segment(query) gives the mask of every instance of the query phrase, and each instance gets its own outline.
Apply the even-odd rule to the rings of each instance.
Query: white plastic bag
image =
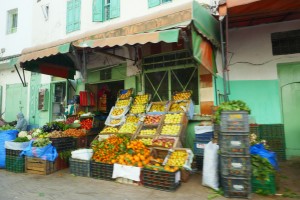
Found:
[[[5,141],[5,147],[6,149],[15,150],[23,150],[28,146],[30,142],[19,142],[9,141]]]
[[[210,187],[215,190],[218,190],[219,186],[218,167],[218,151],[219,147],[218,145],[211,142],[210,142],[206,145],[205,146],[204,151],[203,170],[202,185]]]
[[[81,149],[77,150],[71,152],[71,157],[74,159],[86,160],[90,160],[93,154],[93,150],[91,149]]]

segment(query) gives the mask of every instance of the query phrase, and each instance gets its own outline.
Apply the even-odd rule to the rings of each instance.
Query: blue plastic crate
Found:
[[[213,132],[205,132],[207,133],[195,134],[195,140],[198,141],[210,141],[213,137]]]
[[[205,145],[209,143],[211,141],[209,140],[204,140],[202,141],[195,141],[194,144],[194,154],[197,155],[204,155],[204,151]]]

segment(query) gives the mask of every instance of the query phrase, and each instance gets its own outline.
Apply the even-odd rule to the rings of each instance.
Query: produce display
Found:
[[[173,103],[170,108],[169,111],[172,112],[183,112],[187,111],[184,109],[186,108],[188,103],[186,102],[180,102],[178,103]]]
[[[55,138],[66,137],[63,131],[52,131],[51,133],[47,134],[47,137],[51,138]]]
[[[111,113],[112,116],[119,116],[123,114],[124,110],[124,108],[120,108],[114,107]]]
[[[157,171],[161,171],[174,172],[178,171],[180,169],[176,166],[171,166],[167,165],[163,166],[161,164],[157,163],[156,164],[148,165],[145,166],[145,168]]]
[[[171,148],[173,147],[175,142],[175,138],[162,138],[164,137],[160,138],[153,139],[152,144],[153,146],[165,148]]]
[[[118,128],[116,127],[112,127],[108,126],[104,128],[100,133],[100,134],[107,133],[117,133],[118,132]]]
[[[121,90],[120,92],[119,99],[127,99],[131,96],[133,92],[132,89],[129,89],[125,90]]]
[[[13,126],[11,126],[8,124],[5,125],[0,127],[0,131],[9,130],[13,130],[16,128]]]
[[[88,119],[83,119],[80,121],[81,127],[82,128],[88,130],[90,130],[93,126],[93,119],[91,118],[86,118]]]
[[[121,99],[123,100],[118,100],[115,105],[117,107],[124,107],[129,106],[130,103],[130,99]]]
[[[150,106],[149,112],[164,112],[165,110],[165,104],[159,103],[152,103],[151,108]]]
[[[143,166],[148,164],[153,157],[150,155],[150,151],[142,142],[137,140],[133,140],[126,146],[127,150],[126,153],[122,154],[117,157],[116,163],[124,165],[140,167],[144,167]]]
[[[179,133],[181,126],[179,125],[163,125],[162,129],[160,134],[163,135],[174,135],[174,136],[179,134]]]
[[[186,151],[182,150],[177,150],[175,151],[174,151],[168,159],[167,161],[167,165],[172,166],[183,167],[188,157],[188,153]]]
[[[38,138],[35,140],[34,141],[32,145],[34,147],[43,147],[49,144],[51,144],[51,140],[50,142],[49,138],[45,137],[41,137],[43,138]]]
[[[126,123],[138,123],[139,121],[139,117],[138,117],[134,115],[128,115],[126,119]]]
[[[147,104],[149,99],[149,95],[147,94],[143,95],[137,95],[134,100],[134,105],[138,105]]]
[[[86,131],[83,129],[68,129],[64,131],[64,134],[67,138],[68,136],[75,137],[81,137],[86,135]]]
[[[162,117],[162,115],[147,115],[144,120],[144,124],[147,125],[152,125],[159,124],[160,121]]]
[[[97,162],[101,162],[111,164],[116,163],[118,156],[126,152],[126,147],[129,142],[129,138],[125,135],[121,135],[117,134],[119,135],[113,135],[108,138],[101,141],[98,140],[94,140],[91,145],[94,152],[92,159]]]
[[[141,138],[139,139],[136,140],[143,142],[142,143],[147,146],[152,146],[152,143],[153,139],[151,138]]]
[[[136,131],[138,127],[136,124],[130,123],[126,123],[122,125],[118,132],[119,133],[127,133],[134,134]]]
[[[13,141],[15,142],[27,142],[31,140],[32,138],[32,136],[26,131],[22,131],[18,133],[18,137]]]
[[[78,117],[74,116],[70,117],[67,118],[65,123],[68,124],[70,124],[74,123],[75,120],[78,120]]]
[[[130,113],[135,114],[140,114],[145,112],[145,105],[139,104],[135,105],[134,104],[131,108]]]
[[[156,135],[157,129],[158,128],[145,128],[147,129],[142,129],[139,134],[139,135],[143,136],[148,135],[146,136],[152,135]]]
[[[115,125],[120,123],[121,121],[121,119],[112,119],[110,122],[111,125]]]
[[[62,131],[66,129],[67,127],[64,122],[52,122],[48,123],[42,127],[42,130],[45,134],[45,132],[49,132],[48,133],[56,130],[57,131]]]
[[[173,123],[171,124],[176,123],[181,123],[181,121],[183,117],[183,113],[175,113],[173,114],[166,114],[165,116],[164,123]]]
[[[191,92],[189,91],[185,91],[187,92],[179,92],[174,94],[173,97],[173,98],[175,101],[188,100],[191,98]]]

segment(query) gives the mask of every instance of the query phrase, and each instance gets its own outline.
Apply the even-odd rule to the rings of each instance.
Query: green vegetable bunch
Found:
[[[48,139],[50,138],[37,138],[33,143],[34,144],[31,146],[35,147],[43,147],[47,145],[53,143]]]
[[[251,156],[252,176],[256,178],[258,180],[264,181],[268,181],[269,180],[269,176],[275,173],[275,171],[273,167],[267,159],[262,157],[258,155],[251,155]]]
[[[1,127],[0,126],[0,131],[9,130],[13,130],[16,128],[14,126],[10,126],[8,123],[7,125],[5,125]]]
[[[16,142],[21,142],[19,143],[23,142],[26,142],[31,141],[26,137],[18,137],[13,141]]]
[[[240,100],[234,100],[232,101],[224,102],[218,106],[218,108],[215,113],[214,112],[213,118],[216,124],[220,124],[220,120],[221,112],[224,111],[247,111],[250,115],[251,111],[250,109],[246,104],[246,103]]]

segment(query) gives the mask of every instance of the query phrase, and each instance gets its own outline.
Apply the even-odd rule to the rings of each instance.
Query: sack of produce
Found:
[[[20,155],[24,155],[30,157],[37,157],[42,159],[43,160],[47,160],[53,162],[54,162],[58,155],[56,148],[52,146],[51,141],[48,139],[50,138],[38,138],[38,139],[30,141],[30,143],[27,148],[22,151]]]
[[[81,149],[77,150],[71,152],[71,157],[74,159],[86,160],[90,160],[93,154],[93,150],[91,149]]]

